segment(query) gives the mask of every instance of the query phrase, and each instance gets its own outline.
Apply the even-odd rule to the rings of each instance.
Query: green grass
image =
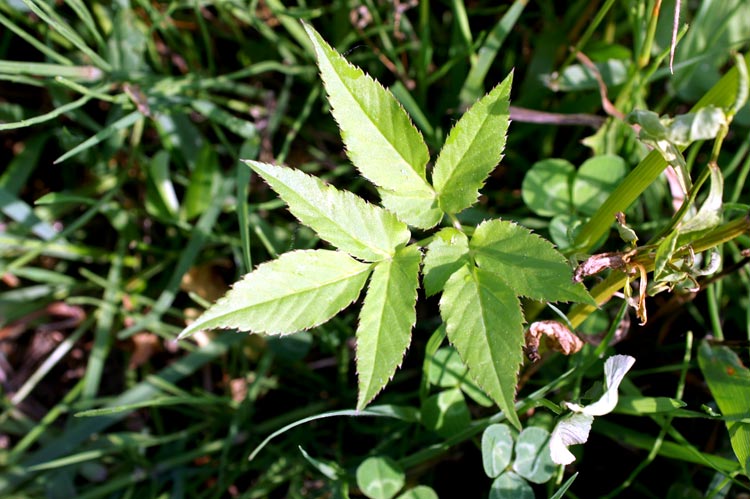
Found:
[[[326,102],[311,46],[299,20],[310,22],[339,52],[390,88],[412,117],[434,154],[463,110],[515,69],[512,106],[555,113],[605,116],[596,81],[568,48],[577,47],[597,64],[615,60],[603,74],[611,103],[624,115],[636,108],[674,115],[705,104],[732,105],[738,80],[731,53],[748,54],[750,8],[742,0],[681,5],[685,22],[671,75],[668,66],[674,2],[664,1],[658,21],[651,15],[654,1],[422,2],[399,13],[390,2],[291,2],[147,2],[0,0],[0,272],[0,370],[3,374],[0,416],[0,497],[346,497],[361,497],[354,479],[357,466],[368,456],[389,456],[406,469],[409,486],[429,485],[442,497],[487,497],[492,481],[481,471],[481,431],[505,416],[468,398],[471,424],[446,438],[417,421],[421,400],[439,390],[424,377],[425,357],[444,343],[436,302],[424,302],[405,362],[370,413],[350,418],[357,399],[352,344],[357,312],[346,312],[312,331],[274,339],[220,331],[175,343],[177,333],[244,273],[285,251],[322,246],[312,231],[298,226],[275,196],[239,159],[287,163],[376,202],[376,194],[351,168]],[[630,396],[673,397],[687,405],[671,413],[614,414],[597,418],[588,444],[575,448],[580,458],[546,484],[533,486],[537,497],[550,497],[577,471],[566,497],[736,497],[750,487],[736,460],[724,421],[702,405],[720,413],[696,361],[699,341],[709,335],[729,341],[750,339],[750,282],[746,270],[749,151],[747,106],[735,118],[716,158],[724,174],[724,224],[694,244],[704,249],[719,245],[724,272],[701,280],[702,292],[661,294],[647,300],[650,321],[641,327],[633,314],[628,336],[569,357],[551,353],[522,369],[517,404],[523,425],[551,428],[559,401],[578,399],[601,375],[600,358],[618,352],[638,359],[621,391]],[[521,112],[510,126],[505,158],[484,189],[479,207],[459,215],[466,225],[497,216],[519,222],[549,238],[555,221],[530,211],[521,198],[523,176],[539,159],[564,158],[576,166],[595,155],[616,154],[635,172],[607,202],[627,212],[627,221],[644,243],[669,224],[673,211],[660,157],[648,155],[624,122],[610,118],[599,128],[560,124],[561,114],[547,124],[525,122]],[[597,310],[560,308],[583,334],[614,333],[623,301],[615,297]],[[613,251],[625,248],[603,210],[578,233],[578,251]],[[696,142],[684,152],[695,179],[712,157],[712,143]],[[593,289],[608,297],[623,284],[615,273]],[[527,302],[527,317],[559,318],[551,308]],[[283,428],[252,459],[246,459],[266,438]],[[747,347],[732,350],[747,362]]]

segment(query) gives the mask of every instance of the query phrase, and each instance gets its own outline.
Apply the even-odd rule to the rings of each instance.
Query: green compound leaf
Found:
[[[392,499],[405,484],[405,474],[402,468],[394,461],[387,457],[378,457],[369,457],[359,465],[356,471],[356,479],[357,485],[365,496],[371,499]]]
[[[570,301],[581,302],[596,305],[581,283],[572,283],[572,271],[566,260],[554,247],[551,243],[534,234],[528,229],[507,221],[492,220],[484,222],[478,226],[470,242],[470,247],[479,267],[495,274],[508,284],[517,294],[539,300],[556,301]]]
[[[441,230],[437,233],[427,247],[423,270],[423,281],[426,295],[431,296],[441,291],[449,277],[457,270],[466,264],[470,263],[468,238],[465,234],[452,227],[448,227]]]
[[[738,355],[726,346],[711,345],[705,340],[700,343],[698,355],[698,362],[711,392],[722,414],[727,420],[726,424],[733,450],[745,475],[750,477],[750,423],[746,422],[750,409],[750,369],[744,366]],[[742,421],[732,421],[732,419],[745,419]]]
[[[235,328],[241,331],[274,334],[292,333],[322,324],[357,299],[371,271],[371,265],[362,263],[341,252],[326,250],[305,250],[290,252],[282,255],[277,259],[263,264],[234,284],[233,288],[180,333],[179,340],[202,330],[217,328]]]
[[[506,135],[509,124],[509,98],[513,72],[506,79],[470,108],[452,129],[436,161],[432,179],[438,195],[440,207],[447,213],[457,213],[474,204],[477,200],[481,189],[490,173],[501,160],[506,141]]]
[[[518,370],[522,361],[523,331],[523,316],[516,293],[496,275],[479,268],[464,266],[449,278],[440,301],[441,316],[446,324],[447,336],[464,361],[472,378],[498,405],[512,424],[520,429],[520,423],[514,409],[515,390]]]
[[[392,377],[401,362],[411,340],[411,330],[416,321],[416,306],[419,268],[421,260],[421,254],[417,246],[408,246],[398,251],[392,260],[382,261],[376,264],[365,297],[356,334],[357,342],[357,370],[359,382],[359,392],[357,408],[361,409],[371,401],[385,386]]]
[[[394,212],[401,220],[421,228],[430,228],[440,221],[443,214],[437,207],[435,192],[426,180],[425,172],[429,154],[427,147],[419,131],[415,128],[406,112],[393,95],[360,69],[352,65],[326,43],[313,28],[305,24],[305,28],[315,48],[320,71],[332,109],[332,113],[338,124],[351,161],[363,176],[379,187],[384,206]]]
[[[494,424],[487,427],[483,433],[481,443],[483,467],[487,476],[491,478],[495,478],[505,471],[511,460],[513,452],[514,440],[510,428],[504,424]]]
[[[393,214],[377,206],[370,204],[348,191],[341,191],[324,183],[318,178],[293,169],[249,160],[244,161],[267,182],[289,206],[290,212],[304,224],[316,231],[320,237],[343,251],[367,261],[377,261],[389,258],[394,254],[396,248],[407,243],[410,237],[410,233],[406,225],[398,220]]]

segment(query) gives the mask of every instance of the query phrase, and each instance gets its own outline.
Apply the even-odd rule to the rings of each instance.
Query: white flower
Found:
[[[635,358],[624,355],[616,355],[607,359],[604,365],[605,391],[597,401],[587,406],[570,403],[563,404],[573,412],[561,418],[550,436],[550,451],[553,462],[557,464],[567,465],[574,461],[575,457],[568,449],[569,445],[586,443],[595,416],[599,416],[609,413],[616,407],[618,400],[618,388],[624,377],[635,362]]]

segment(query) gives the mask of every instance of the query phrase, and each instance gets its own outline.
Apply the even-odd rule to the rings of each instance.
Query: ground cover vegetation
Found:
[[[750,347],[748,174],[750,170],[747,51],[750,38],[750,6],[742,1],[337,2],[223,1],[188,2],[0,0],[0,351],[0,487],[3,497],[366,497],[376,499],[454,497],[744,497],[750,489],[750,371],[745,367]]]

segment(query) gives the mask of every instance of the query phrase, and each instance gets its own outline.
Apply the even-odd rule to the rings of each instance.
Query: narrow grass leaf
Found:
[[[523,316],[516,293],[497,276],[482,269],[465,266],[448,278],[440,303],[441,315],[446,324],[448,338],[458,351],[467,367],[472,378],[498,405],[512,424],[517,428],[521,426],[514,408],[514,403],[517,374],[522,361],[523,331]]]
[[[118,132],[129,127],[144,116],[138,111],[134,111],[127,115],[110,124],[94,135],[77,146],[67,152],[55,160],[53,164],[58,164],[98,144]]]
[[[180,209],[180,205],[170,175],[170,155],[167,150],[163,149],[154,155],[146,172],[147,176],[146,189],[145,208],[150,214],[158,216],[166,220],[176,218]]]
[[[42,153],[45,149],[45,145],[51,134],[47,132],[37,132],[24,141],[22,150],[18,151],[10,161],[5,164],[5,170],[0,176],[0,187],[15,195],[19,194],[40,163],[39,159]]]
[[[185,220],[191,220],[199,216],[214,202],[215,194],[218,186],[221,181],[219,171],[219,160],[213,146],[209,144],[205,144],[197,157],[181,207],[182,214]]]
[[[191,102],[192,107],[197,111],[212,121],[219,125],[223,126],[234,133],[245,139],[254,139],[258,134],[257,129],[254,123],[242,119],[226,111],[210,101],[204,100],[196,100]]]
[[[47,113],[38,116],[9,123],[0,123],[0,131],[10,130],[15,129],[28,127],[34,125],[55,119],[64,114],[74,110],[83,106],[91,99],[91,96],[83,96],[78,99],[58,107]]]
[[[66,57],[60,54],[40,41],[35,36],[31,35],[22,29],[12,21],[1,13],[0,14],[0,24],[4,25],[8,30],[12,32],[31,46],[43,54],[50,60],[63,65],[73,65],[72,61]]]
[[[554,495],[550,496],[550,499],[562,499],[567,491],[573,483],[578,476],[578,472],[576,472],[564,483],[562,485],[555,493]]]
[[[241,331],[274,334],[292,333],[322,324],[358,298],[372,267],[360,262],[341,252],[325,250],[301,250],[287,253],[272,261],[262,264],[235,284],[229,292],[180,333],[181,339],[201,330],[217,328],[235,328]]]
[[[594,304],[593,300],[581,283],[572,282],[572,271],[566,260],[554,247],[551,243],[534,234],[529,230],[511,222],[499,220],[484,221],[478,226],[469,244],[479,267],[495,274],[512,288],[517,294],[539,300],[556,301],[573,301]]]
[[[698,362],[711,392],[723,416],[727,418],[746,418],[750,413],[750,369],[744,366],[738,356],[729,348],[725,346],[713,346],[704,340],[699,347]],[[750,423],[737,421],[727,421],[726,424],[733,450],[746,476],[750,476]]]
[[[76,14],[89,31],[96,41],[99,48],[103,49],[106,44],[99,32],[95,22],[86,4],[81,0],[65,0],[65,2]]]
[[[509,108],[510,90],[513,77],[512,72],[503,82],[499,84],[488,94],[472,106],[461,118],[451,131],[437,159],[433,173],[433,184],[438,194],[439,204],[442,210],[448,213],[457,213],[475,203],[488,176],[502,158],[509,122]]]
[[[18,61],[0,60],[0,73],[8,75],[26,75],[50,78],[61,77],[73,80],[78,80],[90,82],[99,80],[103,75],[102,71],[95,67],[91,66],[80,66],[22,61]]]
[[[687,405],[683,401],[667,397],[624,396],[620,396],[615,412],[623,414],[638,415],[669,412],[672,413]]]
[[[123,262],[127,249],[128,241],[124,238],[120,238],[117,242],[102,298],[104,302],[95,313],[96,319],[96,324],[94,332],[94,339],[88,359],[87,366],[84,377],[84,385],[81,397],[85,399],[93,398],[97,395],[105,370],[106,361],[112,344],[112,331],[115,318],[118,308],[115,304],[120,303],[122,295]]]
[[[322,413],[307,417],[293,422],[275,431],[261,442],[248,456],[248,460],[251,461],[267,446],[270,441],[279,436],[294,428],[313,421],[335,417],[360,417],[364,416],[375,417],[386,417],[401,420],[410,423],[415,423],[419,421],[418,414],[409,407],[386,405],[379,405],[361,410],[340,410]]]
[[[441,218],[442,214],[434,207],[435,193],[426,180],[425,173],[429,152],[419,131],[415,128],[405,110],[387,90],[360,69],[352,65],[326,43],[312,27],[304,25],[316,50],[319,67],[332,109],[332,113],[340,128],[350,159],[363,176],[387,193],[383,200],[384,205],[395,212],[405,222],[423,228],[434,226]]]
[[[372,274],[360,315],[356,333],[357,343],[357,371],[359,382],[359,393],[357,406],[360,410],[371,401],[385,386],[392,377],[400,364],[411,341],[411,331],[416,321],[416,307],[419,267],[422,256],[417,246],[408,246],[398,251],[394,257],[377,263]]]
[[[395,253],[396,248],[406,244],[411,236],[406,225],[389,212],[369,203],[347,191],[342,191],[326,184],[318,178],[290,168],[253,161],[244,161],[271,186],[288,205],[290,212],[304,224],[316,231],[320,237],[341,250],[366,261],[377,261],[389,258]]]
[[[46,241],[53,239],[58,234],[52,225],[40,219],[26,202],[12,194],[2,187],[0,187],[0,212],[4,213],[9,218],[16,221],[26,230],[30,231],[39,238]]]
[[[80,50],[84,54],[91,59],[93,63],[103,70],[111,70],[110,66],[105,60],[89,47],[73,28],[50,6],[38,0],[22,0],[24,4],[28,7],[47,24]]]
[[[491,65],[495,60],[504,41],[515,25],[524,9],[528,5],[528,0],[515,0],[511,6],[488,34],[477,54],[477,58],[464,82],[459,95],[460,100],[463,105],[468,105],[481,96],[485,79]]]
[[[227,399],[218,397],[194,396],[189,396],[181,395],[176,397],[170,396],[159,396],[131,404],[94,409],[77,412],[72,416],[79,418],[95,417],[105,415],[116,414],[124,412],[129,413],[136,409],[151,407],[159,407],[179,405],[189,406],[198,405],[223,405],[229,402]]]
[[[428,245],[424,261],[423,272],[423,281],[426,295],[431,296],[441,291],[452,274],[469,262],[469,242],[467,236],[462,232],[451,227],[440,230]]]

